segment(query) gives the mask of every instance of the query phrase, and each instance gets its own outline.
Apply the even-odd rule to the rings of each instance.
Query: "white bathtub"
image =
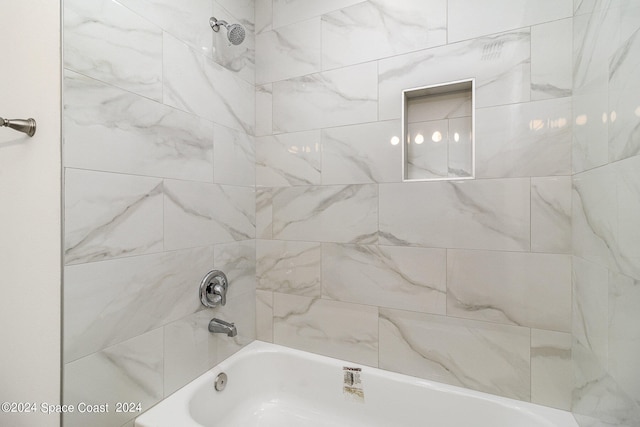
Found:
[[[394,373],[262,342],[255,341],[137,418],[135,427],[276,427],[321,427],[333,426],[356,427],[425,427],[578,427],[571,413]],[[345,391],[344,367],[362,369],[346,376],[360,375],[360,381]],[[214,389],[215,378],[221,371],[228,375],[226,388],[219,392]]]

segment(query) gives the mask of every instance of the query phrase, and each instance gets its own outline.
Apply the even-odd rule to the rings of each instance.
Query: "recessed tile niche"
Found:
[[[473,179],[475,174],[474,111],[474,79],[471,79],[403,90],[403,108],[402,112],[403,134],[403,181],[450,180]]]

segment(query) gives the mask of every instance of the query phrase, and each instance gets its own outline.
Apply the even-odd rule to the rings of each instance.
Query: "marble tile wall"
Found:
[[[256,338],[256,308],[255,121],[254,0],[190,0],[177,4],[167,0],[64,0],[64,164],[65,170],[64,401],[94,403],[139,402],[145,410]],[[226,307],[203,310],[197,292],[201,277],[214,267],[225,272],[231,281]],[[64,418],[64,426],[129,426],[137,413],[117,413],[113,410],[106,414],[70,414]],[[208,25],[210,15],[246,26],[247,38],[240,46],[228,45],[223,32],[215,36]],[[238,335],[233,338],[210,334],[206,327],[213,316],[237,323]]]
[[[256,0],[256,243],[257,253],[256,332],[259,339],[496,394],[566,409],[571,405],[571,329],[572,287],[571,260],[572,89],[573,1],[493,0],[486,4],[454,0],[328,0]],[[401,146],[391,142],[400,135],[401,90],[474,77],[476,81],[477,179],[473,181],[402,183]]]
[[[581,426],[637,426],[640,421],[640,378],[636,367],[640,356],[640,216],[640,165],[638,128],[640,124],[640,86],[636,77],[640,68],[640,4],[632,1],[611,2],[596,0],[575,2],[574,31],[574,92],[573,109],[575,128],[572,148],[574,175],[572,181],[573,219],[573,316],[572,345],[574,380],[573,409]]]

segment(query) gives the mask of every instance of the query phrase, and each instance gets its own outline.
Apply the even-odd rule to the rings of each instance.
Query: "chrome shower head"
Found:
[[[218,32],[221,26],[225,27],[227,31],[227,37],[230,43],[234,45],[239,45],[244,41],[245,37],[245,29],[241,25],[237,24],[229,24],[223,20],[218,20],[214,17],[210,17],[210,26],[214,32]]]

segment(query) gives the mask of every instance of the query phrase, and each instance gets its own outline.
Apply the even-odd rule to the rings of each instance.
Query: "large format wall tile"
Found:
[[[326,70],[382,58],[435,46],[446,44],[447,33],[446,0],[404,0],[400,2],[392,0],[370,0],[322,16],[322,67]]]
[[[413,53],[393,57],[379,61],[379,120],[401,118],[401,90],[438,84],[463,79],[476,78],[476,108],[528,101],[530,97],[530,31],[526,29],[495,35],[423,50]]]
[[[378,366],[378,309],[373,307],[285,294],[274,293],[273,310],[274,318],[273,333],[274,343],[329,356],[372,366]]]
[[[322,134],[322,184],[326,185],[337,184],[360,184],[384,182],[400,182],[402,178],[401,166],[402,158],[400,141],[402,131],[400,121],[395,120],[323,129]]]
[[[106,0],[85,1],[81,0],[69,0],[64,2],[64,67],[138,94],[160,101],[162,100],[162,31],[117,2]]]
[[[82,412],[65,413],[63,419],[65,426],[74,427],[94,426],[99,427],[110,427],[123,424],[139,413],[116,412],[116,402],[129,402],[140,403],[142,410],[147,410],[163,398],[163,339],[162,328],[152,331],[65,365],[64,374],[65,391],[63,403],[76,406],[82,402],[89,405],[109,405],[108,412],[100,413]]]
[[[320,130],[266,136],[256,138],[256,185],[274,187],[298,185],[319,185],[321,180],[321,161],[322,152]]]
[[[446,254],[444,250],[370,245],[345,245],[324,243],[322,247],[322,292],[326,297],[340,301],[439,314],[446,314]]]
[[[73,264],[162,251],[163,247],[162,220],[162,211],[163,184],[161,179],[72,169],[67,169],[65,175],[65,264]]]
[[[320,297],[321,293],[321,244],[312,242],[277,241],[271,240],[258,240],[256,248],[256,272],[259,289],[313,297]]]
[[[259,84],[277,81],[321,71],[320,32],[320,18],[309,20],[264,32],[256,36],[256,82]]]
[[[352,243],[376,243],[378,233],[378,193],[375,185],[351,185],[349,186],[316,186],[283,188],[273,195],[272,203],[273,215],[273,237],[278,239]]]
[[[205,248],[140,256],[100,262],[69,266],[65,267],[64,308],[65,329],[64,340],[65,361],[70,361],[143,333],[152,329],[190,314],[201,308],[197,293],[197,287],[201,279],[213,265],[213,249]]]
[[[505,179],[503,180],[482,180],[463,182],[448,182],[385,184],[380,184],[380,244],[413,245],[429,247],[528,251],[530,246],[530,212],[529,179]]]
[[[276,133],[288,132],[375,121],[377,117],[378,81],[376,62],[372,62],[273,83],[273,128]]]
[[[466,0],[448,0],[448,41],[452,42],[537,24],[571,17],[573,10],[573,0],[488,0],[481,2],[470,2]]]
[[[571,260],[570,255],[543,254],[486,251],[447,250],[447,314],[451,316],[510,324],[564,332],[571,332]]]
[[[476,176],[480,178],[567,175],[571,174],[571,131],[572,127],[571,98],[557,99],[478,109],[476,117]]]
[[[470,321],[433,315],[387,309],[380,309],[380,368],[522,400],[528,401],[530,397],[530,332],[527,328]]]
[[[166,250],[215,244],[255,238],[255,196],[253,188],[169,180],[165,181],[164,220],[165,246]]]
[[[67,167],[212,182],[213,174],[213,123],[158,103],[67,70],[64,83],[65,89],[65,163]]]
[[[250,134],[253,132],[255,119],[255,89],[253,85],[232,74],[225,68],[216,63],[169,35],[165,33],[163,39],[163,99],[164,103],[232,128],[245,131]]]

